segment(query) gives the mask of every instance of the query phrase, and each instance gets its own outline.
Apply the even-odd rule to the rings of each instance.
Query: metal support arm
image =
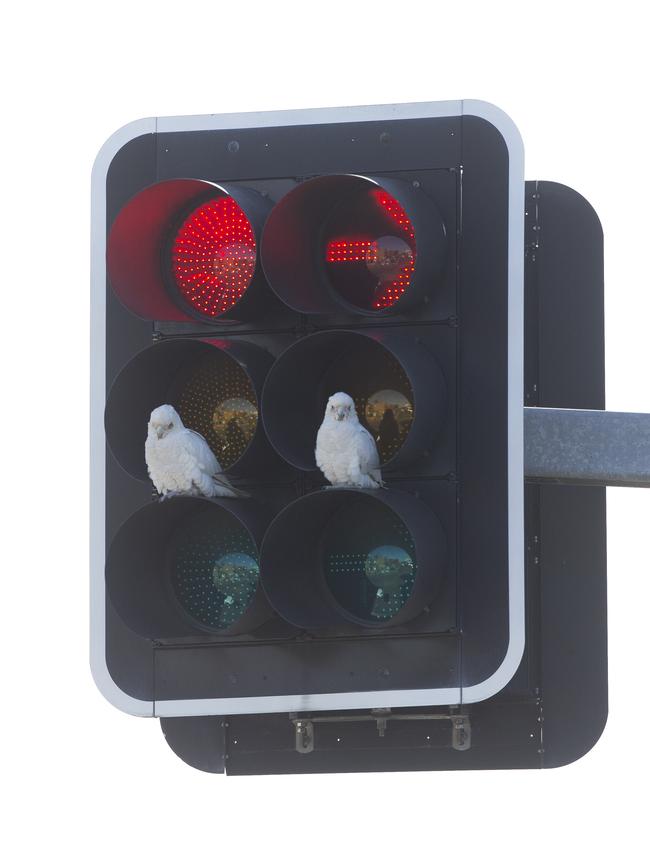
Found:
[[[606,411],[525,407],[524,412],[525,474],[529,481],[543,480],[571,483],[624,486],[650,486],[650,414],[612,412]]]

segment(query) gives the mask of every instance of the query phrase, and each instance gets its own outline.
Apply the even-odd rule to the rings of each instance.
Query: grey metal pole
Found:
[[[525,477],[529,480],[620,486],[650,486],[650,414],[612,412],[606,411],[525,407],[524,412]]]

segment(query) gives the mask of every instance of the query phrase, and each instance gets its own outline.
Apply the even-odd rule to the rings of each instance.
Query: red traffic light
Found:
[[[172,242],[170,254],[172,273],[183,300],[201,315],[216,318],[237,304],[247,290],[253,278],[257,258],[255,232],[243,210],[231,196],[221,196],[201,204],[188,215],[178,230]]]
[[[421,190],[403,180],[348,175],[322,175],[299,184],[277,203],[267,218],[261,244],[261,255],[265,274],[272,289],[288,307],[305,314],[332,314],[343,308],[358,314],[378,316],[406,310],[423,302],[429,293],[436,291],[444,266],[447,245],[445,225],[435,203]],[[426,243],[416,251],[417,237],[426,238]]]
[[[127,309],[146,320],[178,322],[196,320],[212,322],[227,314],[239,320],[248,318],[260,305],[264,290],[258,283],[258,236],[270,206],[259,192],[247,188],[194,179],[173,179],[148,186],[132,197],[119,211],[110,230],[107,246],[107,263],[109,279],[113,290]]]
[[[415,233],[410,219],[399,201],[382,189],[363,190],[336,210],[327,222],[325,230],[325,258],[329,279],[336,292],[352,306],[374,312],[394,306],[409,288],[415,268],[416,256]]]

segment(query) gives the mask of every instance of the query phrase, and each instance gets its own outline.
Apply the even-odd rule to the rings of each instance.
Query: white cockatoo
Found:
[[[158,493],[164,498],[174,495],[217,497],[243,497],[247,495],[229,485],[222,472],[219,462],[206,441],[199,433],[185,427],[174,406],[164,404],[152,410],[148,426],[148,433],[145,444],[145,458],[149,475]]]
[[[343,391],[330,395],[325,412],[324,418],[317,435],[315,454],[318,467],[333,486],[351,486],[365,488],[378,488],[384,486],[382,481],[378,451],[375,441],[369,431],[359,422],[353,399]]]

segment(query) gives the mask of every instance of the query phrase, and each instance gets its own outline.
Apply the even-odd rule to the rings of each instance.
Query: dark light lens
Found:
[[[348,613],[362,621],[373,623],[389,621],[399,613],[410,597],[414,586],[417,566],[413,539],[406,526],[392,511],[377,501],[370,499],[361,505],[357,503],[339,509],[327,526],[323,540],[322,563],[326,585],[336,600]]]
[[[217,356],[203,359],[199,364],[184,372],[173,388],[173,396],[169,399],[176,407],[185,425],[201,434],[207,441],[224,471],[241,458],[254,437],[258,422],[257,398],[251,382],[245,370],[233,358],[221,353]]]
[[[410,393],[410,386],[406,382],[406,387],[402,387],[404,392],[392,389],[385,389],[377,391],[369,396],[363,405],[363,415],[366,425],[376,440],[382,463],[387,463],[399,449],[407,437],[413,421],[413,405]]]
[[[180,294],[190,306],[204,316],[215,318],[225,313],[239,301],[250,285],[255,271],[257,254],[254,230],[242,209],[231,196],[223,196],[206,202],[194,210],[183,223],[172,242],[171,257],[172,273]]]
[[[179,528],[172,541],[171,568],[171,584],[178,602],[188,615],[201,625],[210,629],[221,630],[231,627],[243,616],[253,600],[259,583],[259,561],[257,548],[248,531],[231,515],[214,508],[212,513],[194,517]]]
[[[393,306],[408,289],[415,269],[416,247],[413,227],[404,209],[396,199],[381,189],[363,190],[338,207],[327,222],[325,228],[325,260],[328,275],[333,288],[347,302],[360,309],[377,312]]]
[[[344,353],[330,368],[321,387],[320,398],[324,408],[330,395],[339,391],[350,394],[354,400],[359,420],[369,430],[376,442],[382,464],[386,464],[399,450],[408,436],[414,418],[414,399],[411,385],[405,372],[395,357],[379,344],[367,343],[358,349]]]

